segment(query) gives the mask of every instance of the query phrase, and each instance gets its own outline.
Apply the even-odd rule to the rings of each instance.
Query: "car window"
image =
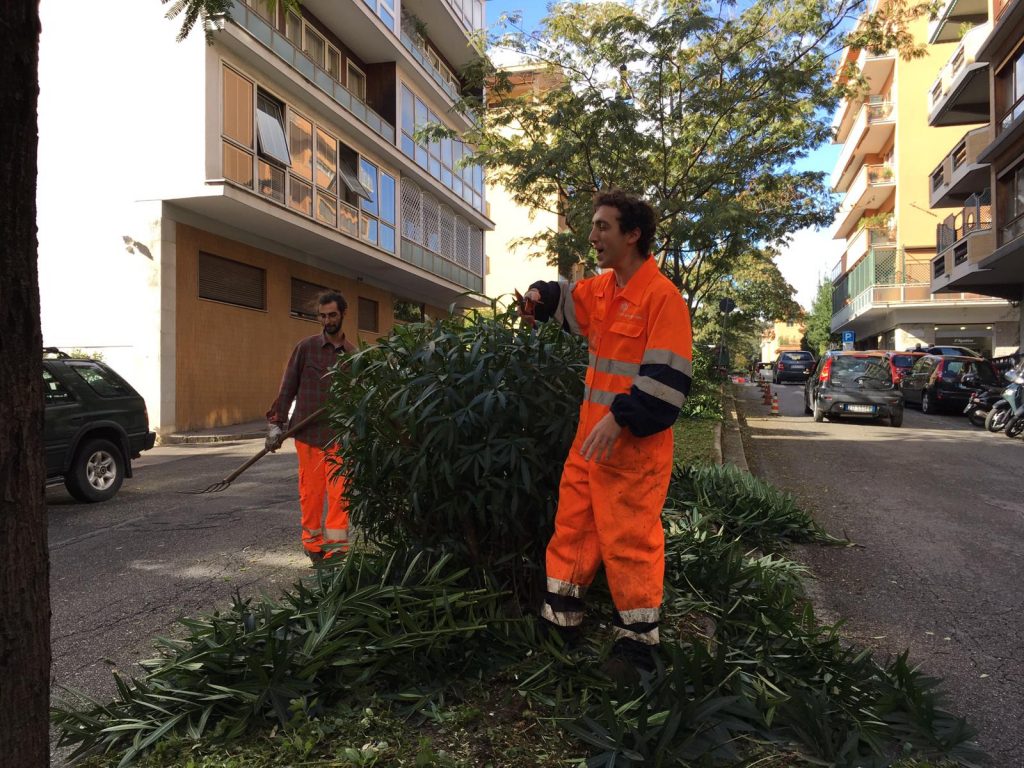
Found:
[[[963,370],[960,378],[968,374],[973,375],[977,378],[978,383],[995,385],[999,383],[990,365],[986,363],[979,363],[975,361],[964,361]]]
[[[877,384],[891,384],[892,380],[892,376],[891,369],[888,362],[885,358],[867,358],[866,365],[864,371],[861,377],[867,379],[870,383]]]
[[[780,355],[780,359],[789,362],[789,361],[796,362],[807,362],[813,359],[810,353],[806,352],[787,352]]]
[[[63,384],[52,375],[49,371],[44,368],[43,373],[43,379],[44,399],[46,404],[57,404],[70,402],[74,400],[73,395],[65,388]]]
[[[839,356],[834,359],[832,370],[832,377],[835,379],[852,379],[864,374],[872,358],[853,356]]]
[[[914,374],[928,374],[934,366],[936,361],[932,358],[922,357],[914,365],[912,372]]]
[[[133,394],[127,384],[112,372],[103,368],[98,364],[88,361],[68,363],[68,367],[72,370],[101,397],[112,397]]]
[[[893,355],[891,358],[893,365],[901,369],[911,368],[914,364],[915,360],[915,356],[911,355]]]

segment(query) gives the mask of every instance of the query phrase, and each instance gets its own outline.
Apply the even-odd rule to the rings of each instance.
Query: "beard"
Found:
[[[334,335],[338,333],[340,329],[341,325],[340,323],[331,323],[327,324],[324,324],[323,327],[324,332],[328,335]]]

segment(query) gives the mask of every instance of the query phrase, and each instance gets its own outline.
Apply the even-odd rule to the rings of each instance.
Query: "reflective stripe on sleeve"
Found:
[[[661,400],[677,408],[681,408],[686,399],[685,393],[646,376],[639,376],[634,380],[633,384],[637,389],[645,393]]]
[[[644,352],[642,364],[659,364],[666,365],[692,378],[693,372],[692,361],[668,349],[649,349]]]
[[[594,389],[586,386],[583,400],[610,407],[617,396],[622,393],[609,392],[604,390]]]

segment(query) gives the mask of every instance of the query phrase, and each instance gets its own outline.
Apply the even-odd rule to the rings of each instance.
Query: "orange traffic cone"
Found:
[[[771,405],[771,415],[776,416],[780,415],[779,405],[778,398],[778,394],[774,393],[772,396]]]
[[[768,406],[771,402],[771,392],[770,387],[766,385],[763,389],[762,394],[762,403]]]

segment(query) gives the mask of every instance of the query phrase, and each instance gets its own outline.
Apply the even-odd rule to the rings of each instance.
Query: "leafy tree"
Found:
[[[466,75],[488,85],[488,109],[469,138],[478,146],[476,158],[519,204],[564,215],[567,231],[549,231],[524,240],[565,271],[589,252],[590,191],[615,186],[637,191],[651,201],[658,213],[658,235],[653,253],[694,309],[705,302],[751,247],[781,245],[794,230],[830,221],[834,206],[821,172],[796,171],[794,162],[832,137],[829,115],[840,97],[855,92],[861,84],[851,71],[837,80],[831,55],[847,44],[918,53],[902,29],[906,19],[923,9],[890,2],[853,34],[842,33],[850,19],[865,12],[864,0],[757,0],[744,7],[699,1],[659,0],[649,5],[628,6],[617,2],[554,5],[539,36],[512,31],[493,41],[553,74],[551,88],[534,90],[517,87],[514,73],[495,71],[484,61]]]
[[[751,249],[739,256],[730,274],[721,276],[716,285],[708,289],[705,300],[696,308],[694,315],[694,341],[696,346],[710,346],[724,343],[729,350],[734,364],[759,355],[761,335],[769,323],[778,320],[794,320],[802,317],[802,310],[793,298],[794,288],[786,282],[773,258],[776,253],[771,249]],[[732,298],[737,308],[727,315],[720,311],[719,303],[722,298]]]
[[[809,349],[818,355],[830,348],[831,343],[837,340],[837,336],[832,334],[830,325],[832,316],[832,283],[830,279],[826,278],[819,283],[814,301],[806,322],[806,339]]]

